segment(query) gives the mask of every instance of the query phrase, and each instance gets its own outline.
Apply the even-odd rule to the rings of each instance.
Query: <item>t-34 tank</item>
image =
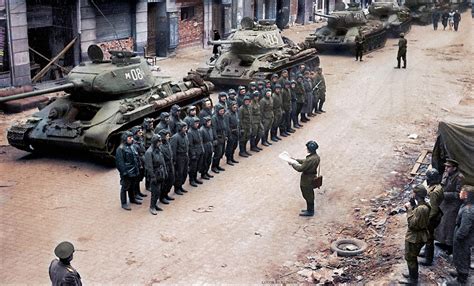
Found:
[[[406,7],[398,5],[397,1],[393,0],[374,0],[368,8],[369,12],[368,19],[379,20],[383,22],[390,35],[398,38],[400,33],[406,33],[410,30],[411,26],[411,19],[410,10]]]
[[[412,18],[415,23],[423,25],[427,25],[432,23],[432,14],[435,7],[435,1],[433,0],[406,0],[404,4],[404,5],[410,9]]]
[[[261,20],[257,23],[247,17],[241,21],[241,28],[238,30],[226,40],[210,41],[209,44],[220,44],[224,46],[223,52],[215,61],[209,63],[210,67],[205,69],[199,69],[200,74],[205,78],[217,85],[245,85],[254,80],[270,78],[273,73],[277,73],[285,69],[291,69],[296,67],[301,64],[311,67],[315,67],[319,65],[319,58],[315,49],[308,49],[304,50],[296,45],[289,43],[281,36],[280,31],[272,21],[266,20]]]
[[[7,138],[10,144],[19,149],[31,152],[40,151],[65,152],[78,151],[87,151],[103,158],[113,158],[116,148],[120,142],[119,138],[121,132],[142,123],[145,117],[156,117],[160,112],[174,104],[185,105],[199,101],[208,96],[213,84],[205,81],[197,74],[189,74],[183,82],[173,83],[168,79],[153,76],[145,59],[127,51],[109,51],[111,55],[111,60],[103,60],[103,54],[99,46],[93,45],[88,48],[89,57],[93,61],[82,63],[74,68],[68,75],[65,84],[53,88],[0,98],[0,102],[23,98],[59,91],[65,91],[67,95],[57,98],[46,106],[23,122],[11,126],[7,133]]]
[[[346,11],[335,11],[329,15],[315,13],[316,15],[327,18],[328,22],[326,26],[318,28],[313,34],[305,38],[305,46],[315,48],[319,51],[332,50],[355,50],[355,36],[360,35],[365,38],[365,51],[367,52],[384,46],[387,38],[387,32],[382,22],[378,20],[368,20],[363,11],[359,9],[357,3],[351,3]]]

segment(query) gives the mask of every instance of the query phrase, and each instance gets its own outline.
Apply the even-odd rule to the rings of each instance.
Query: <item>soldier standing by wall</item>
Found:
[[[317,153],[318,145],[315,141],[310,141],[306,143],[306,147],[309,154],[305,159],[295,159],[300,164],[290,164],[296,171],[301,172],[300,187],[304,199],[305,199],[307,206],[306,210],[303,210],[300,216],[314,216],[314,190],[312,182],[317,173],[317,169],[319,165],[320,161],[320,157]]]
[[[163,211],[157,204],[160,197],[164,181],[165,181],[168,174],[165,161],[160,149],[161,144],[162,144],[160,135],[154,135],[152,139],[152,144],[147,150],[145,154],[145,167],[150,178],[150,187],[151,197],[149,210],[152,215],[157,215],[157,211]]]
[[[182,122],[177,122],[177,128],[179,132],[173,135],[170,140],[170,143],[173,154],[173,158],[175,158],[175,175],[174,190],[177,195],[182,195],[188,192],[182,187],[186,180],[189,163],[189,142],[187,134],[187,127],[186,123]]]
[[[212,160],[212,156],[214,149],[214,144],[217,144],[212,126],[212,120],[210,116],[203,117],[204,123],[203,127],[202,125],[199,131],[200,131],[203,142],[204,153],[203,156],[202,165],[200,166],[200,170],[201,178],[206,180],[215,177],[208,173],[211,166]]]
[[[247,152],[247,143],[252,133],[252,117],[250,107],[251,98],[249,96],[245,96],[243,101],[243,105],[239,107],[238,113],[240,126],[239,147],[239,156],[246,158],[247,157],[252,155]]]
[[[447,159],[445,164],[446,168],[441,183],[444,189],[444,199],[440,206],[441,210],[444,214],[439,225],[436,229],[435,234],[435,239],[441,243],[440,247],[446,250],[448,254],[452,254],[453,237],[456,219],[458,212],[462,202],[459,197],[459,194],[463,185],[464,177],[458,169],[458,161],[451,159]]]
[[[237,103],[234,101],[229,104],[229,107],[224,116],[226,124],[229,130],[228,139],[226,146],[225,153],[227,160],[227,164],[232,165],[236,163],[240,163],[234,159],[234,154],[239,142],[239,124],[238,111],[237,113],[238,108]]]
[[[272,127],[274,118],[273,107],[273,102],[272,93],[271,89],[267,89],[263,98],[259,102],[261,110],[263,128],[262,145],[267,147],[273,144],[268,141],[269,132]]]
[[[471,249],[474,245],[474,186],[464,185],[460,193],[460,199],[464,201],[464,203],[460,209],[456,221],[456,225],[454,233],[453,259],[457,274],[457,281],[452,281],[446,284],[449,285],[467,285],[470,268],[471,258]]]
[[[160,137],[161,135],[162,145],[160,146],[160,150],[163,155],[166,167],[167,173],[167,177],[163,183],[163,187],[160,196],[160,202],[164,204],[169,204],[169,201],[175,200],[171,196],[170,198],[169,194],[174,184],[175,177],[174,160],[173,154],[170,143],[170,137],[171,135],[168,129],[162,129],[159,133]]]
[[[428,194],[431,208],[429,218],[428,230],[429,232],[428,239],[425,246],[425,259],[419,262],[420,264],[426,266],[430,266],[433,264],[434,254],[434,232],[436,228],[439,224],[443,215],[443,213],[439,207],[442,202],[444,198],[443,189],[440,183],[441,181],[441,177],[439,173],[436,169],[431,169],[426,172],[427,181],[428,189]]]
[[[189,182],[191,186],[195,187],[199,186],[196,184],[202,184],[203,182],[198,179],[197,176],[198,170],[200,170],[203,163],[204,148],[203,145],[201,133],[199,131],[200,118],[195,117],[191,128],[188,133],[189,149],[189,160],[190,158],[189,167]]]
[[[215,107],[216,113],[212,117],[212,125],[217,142],[215,146],[214,151],[212,166],[211,170],[215,173],[219,173],[221,171],[225,171],[225,169],[219,166],[224,153],[227,135],[228,133],[228,128],[225,122],[224,116],[225,110],[224,106],[217,104]]]
[[[401,284],[417,285],[418,281],[418,264],[417,257],[422,247],[427,242],[429,233],[428,228],[429,221],[430,207],[425,201],[425,199],[427,192],[426,188],[422,185],[417,185],[412,192],[410,202],[406,204],[408,228],[405,238],[405,260],[407,261],[408,273],[403,273],[403,276],[408,279],[399,281]]]
[[[403,59],[403,64],[404,62],[403,68],[406,68],[406,62],[407,44],[407,40],[403,37],[405,37],[405,34],[404,33],[400,33],[400,38],[398,44],[397,63],[397,67],[394,68],[400,69],[401,59]]]
[[[51,263],[49,269],[49,275],[53,286],[61,286],[65,285],[74,286],[82,286],[81,277],[77,271],[69,264],[73,260],[74,246],[70,242],[64,241],[57,245],[54,251],[55,255],[60,259],[54,259]]]
[[[119,172],[120,176],[121,191],[120,193],[121,205],[123,209],[127,210],[131,210],[130,206],[128,205],[126,196],[128,195],[130,203],[141,205],[141,202],[137,201],[136,198],[134,187],[135,182],[138,180],[139,172],[139,164],[138,153],[136,156],[136,152],[133,147],[133,134],[127,131],[122,134],[122,142],[118,148],[117,148],[115,157],[116,161],[116,166]]]

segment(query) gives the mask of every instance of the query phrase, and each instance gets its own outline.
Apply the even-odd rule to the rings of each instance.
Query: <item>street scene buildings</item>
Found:
[[[0,0],[0,245],[0,285],[38,284],[67,285],[249,284],[370,285],[469,285],[473,283],[474,203],[474,32],[471,3],[464,1],[207,0]]]

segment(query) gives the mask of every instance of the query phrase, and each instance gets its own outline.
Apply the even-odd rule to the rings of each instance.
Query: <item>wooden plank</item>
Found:
[[[429,165],[432,163],[424,163],[424,160],[428,154],[432,152],[431,150],[426,149],[424,150],[423,150],[417,159],[410,173],[413,176],[420,174],[419,172],[418,174],[418,169],[419,169],[421,165]]]
[[[33,83],[44,76],[51,66],[52,65],[72,47],[77,39],[77,37],[75,37],[61,52],[57,55],[40,71],[33,77],[32,81]]]
[[[30,50],[36,54],[49,62],[52,60],[48,58],[37,51],[30,47],[29,48]],[[53,63],[53,65],[54,65],[62,70],[66,73],[69,73],[69,70],[63,67],[56,63]]]

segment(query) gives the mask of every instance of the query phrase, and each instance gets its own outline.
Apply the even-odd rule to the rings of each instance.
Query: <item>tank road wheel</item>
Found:
[[[108,162],[115,162],[115,153],[117,149],[121,142],[120,141],[121,133],[117,133],[119,134],[113,134],[110,136],[109,137],[107,141],[105,153],[104,152],[103,159],[106,160]]]

